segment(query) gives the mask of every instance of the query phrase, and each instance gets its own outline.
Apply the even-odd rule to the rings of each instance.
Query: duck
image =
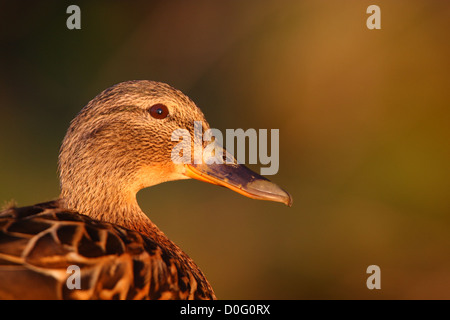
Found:
[[[186,179],[194,179],[224,187],[250,198],[279,202],[292,206],[292,196],[277,185],[237,161],[220,163],[174,162],[171,154],[176,142],[171,139],[173,131],[181,128],[193,134],[195,121],[201,121],[203,131],[211,128],[199,107],[182,92],[165,83],[147,80],[133,80],[119,83],[104,90],[87,103],[71,122],[60,148],[58,166],[61,195],[53,200],[23,207],[9,205],[0,212],[0,299],[67,299],[82,300],[141,299],[161,300],[196,299],[217,299],[213,289],[204,274],[193,260],[161,231],[141,209],[135,196],[139,190],[165,182]]]

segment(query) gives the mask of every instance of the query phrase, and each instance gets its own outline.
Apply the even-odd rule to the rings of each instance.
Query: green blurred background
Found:
[[[87,102],[102,90],[118,82],[134,79],[148,79],[166,82],[183,91],[201,107],[212,127],[224,130],[228,128],[280,128],[280,171],[270,178],[294,195],[294,205],[290,209],[280,204],[248,199],[228,190],[192,180],[167,183],[139,192],[138,199],[141,207],[162,230],[194,259],[206,274],[220,299],[385,299],[450,298],[450,152],[450,3],[441,0],[263,1],[205,1],[128,1],[0,3],[0,201],[16,200],[19,205],[29,205],[58,197],[59,187],[56,170],[58,150],[70,121]],[[368,30],[366,8],[373,3],[381,7],[382,30]],[[368,290],[366,269],[371,263],[381,267],[381,290]],[[72,3],[81,7],[81,30],[68,30],[66,9]]]

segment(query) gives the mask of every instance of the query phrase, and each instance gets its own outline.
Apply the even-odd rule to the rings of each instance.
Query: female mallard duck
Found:
[[[86,105],[71,123],[60,150],[59,165],[61,192],[58,200],[27,207],[11,207],[0,213],[0,298],[11,299],[215,299],[214,291],[197,265],[176,245],[142,212],[136,200],[136,193],[141,189],[167,181],[192,178],[227,187],[251,198],[283,202],[289,206],[292,201],[290,195],[274,184],[240,164],[184,164],[171,161],[171,152],[175,143],[171,138],[172,132],[179,128],[187,129],[193,138],[194,121],[202,121],[204,131],[209,127],[200,109],[181,92],[166,84],[148,81],[131,81],[118,84],[102,92]],[[69,266],[77,266],[80,283],[68,285],[71,275]]]

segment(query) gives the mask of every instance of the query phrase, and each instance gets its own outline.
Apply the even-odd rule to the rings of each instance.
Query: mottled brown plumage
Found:
[[[112,224],[98,221],[63,208],[57,201],[26,207],[9,209],[2,213],[0,228],[0,273],[1,277],[0,288],[0,298],[5,299],[143,299],[213,299],[215,296],[205,277],[186,255],[180,253],[178,248],[172,248],[158,242],[158,237],[145,237],[140,233]],[[81,267],[81,290],[69,289],[66,283],[68,277],[67,268],[72,265]]]
[[[264,178],[237,164],[208,166],[204,165],[177,164],[171,161],[171,150],[176,142],[171,140],[172,131],[179,128],[187,129],[193,137],[194,121],[202,121],[204,130],[210,128],[199,108],[181,92],[165,84],[148,81],[129,81],[108,88],[88,103],[71,123],[61,147],[59,159],[61,194],[58,200],[22,208],[12,207],[0,212],[0,298],[7,299],[215,299],[215,295],[205,276],[195,263],[158,228],[141,210],[136,200],[136,194],[139,190],[165,181],[192,178],[224,186],[253,198],[292,203],[292,198],[284,191]],[[65,282],[71,274],[66,270],[73,264],[81,269],[81,289],[70,289]],[[155,119],[148,110],[157,103],[167,107],[169,113],[167,117]]]

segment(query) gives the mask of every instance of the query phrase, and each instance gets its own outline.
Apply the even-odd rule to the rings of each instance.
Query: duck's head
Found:
[[[212,165],[174,162],[172,158],[172,150],[178,142],[172,140],[172,133],[178,129],[186,129],[194,138],[194,120],[202,123],[203,130],[208,130],[209,126],[203,114],[193,101],[179,91],[166,84],[144,80],[120,83],[103,91],[87,104],[72,122],[62,144],[59,159],[59,168],[61,187],[61,198],[66,202],[67,206],[85,214],[99,210],[106,212],[112,210],[116,207],[136,202],[136,194],[140,189],[161,183],[166,181],[193,178],[226,187],[249,197],[258,199],[276,201],[291,205],[292,199],[289,194],[270,181],[239,164],[216,164]]]

